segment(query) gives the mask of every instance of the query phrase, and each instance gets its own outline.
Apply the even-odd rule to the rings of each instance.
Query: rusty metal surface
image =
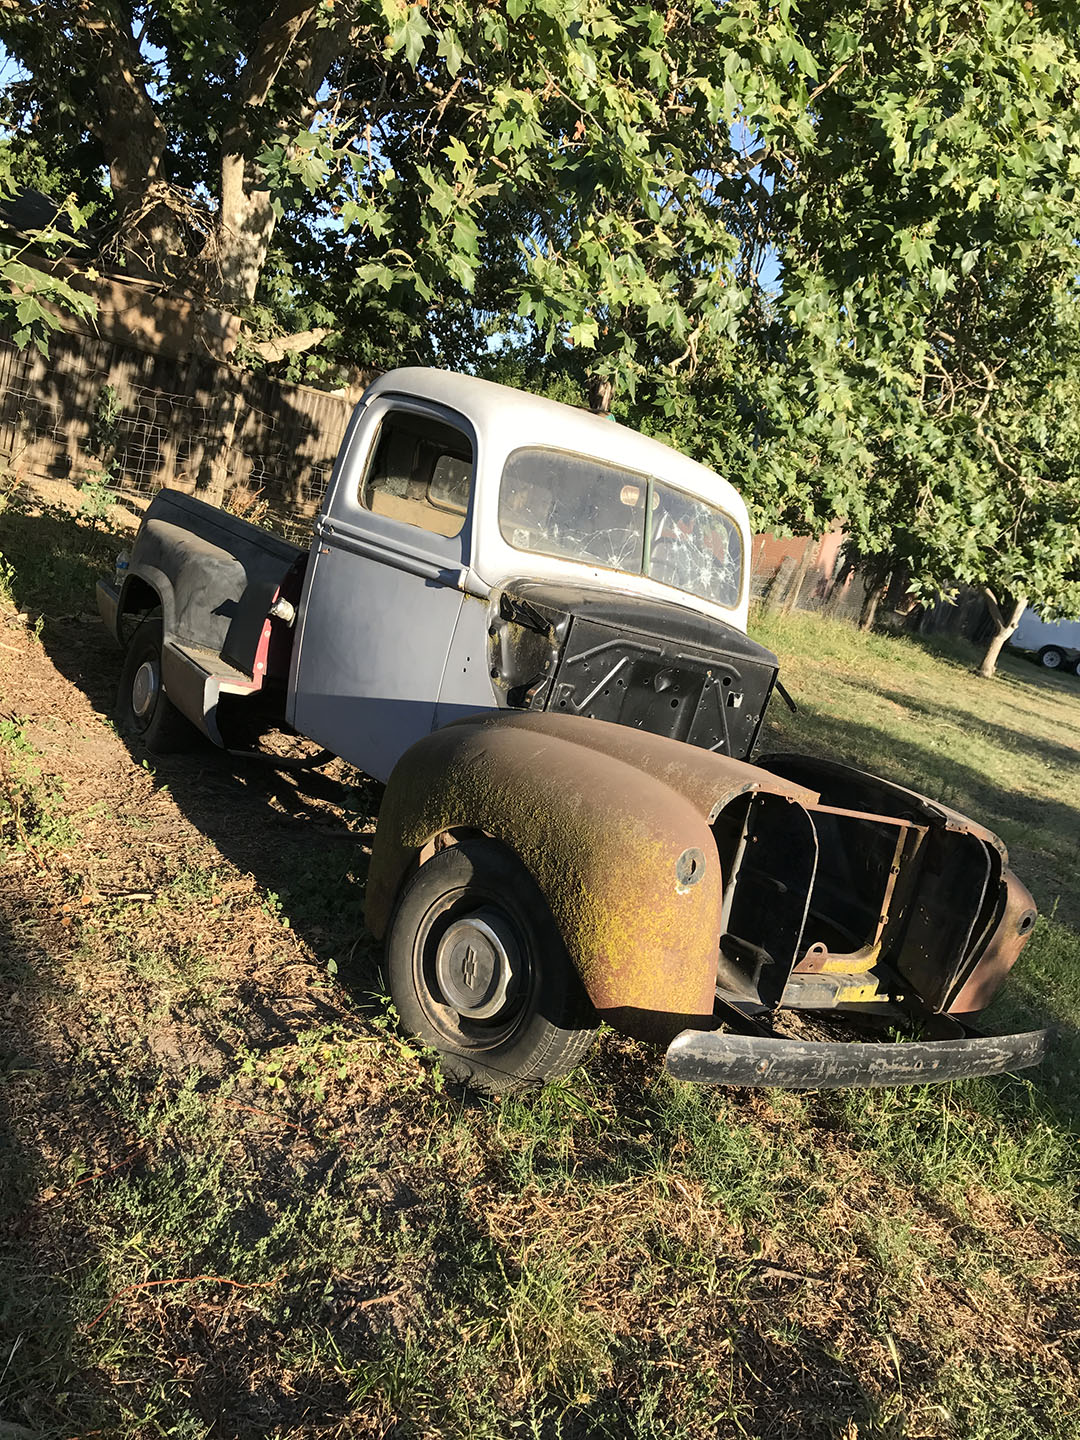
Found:
[[[989,1003],[1014,963],[1034,924],[1035,905],[1028,891],[1007,868],[1007,848],[992,831],[949,807],[907,788],[833,761],[793,755],[763,757],[758,763],[791,780],[820,789],[823,814],[841,804],[860,814],[874,809],[895,816],[895,821],[921,822],[907,831],[918,839],[917,857],[906,851],[888,908],[892,917],[883,932],[883,948],[915,995],[931,1010],[973,1015]]]
[[[960,977],[959,988],[946,1006],[948,1013],[959,1016],[976,1014],[986,1007],[1000,988],[1032,932],[1037,912],[1032,895],[1014,873],[1006,868],[1002,875],[1002,895],[997,922],[985,945],[978,953],[966,975]]]
[[[604,1018],[626,1032],[665,1041],[687,1025],[712,1023],[723,880],[709,821],[728,800],[763,786],[796,804],[813,799],[811,793],[741,763],[660,737],[578,717],[504,713],[450,725],[414,745],[392,775],[381,807],[368,885],[367,922],[377,937],[385,933],[396,894],[408,869],[433,835],[458,828],[478,829],[502,841],[519,856],[539,883],[594,1004]]]
[[[728,887],[733,890],[721,952],[729,960],[748,968],[759,1001],[770,1008],[779,1003],[800,950],[819,863],[819,846],[810,810],[785,798],[765,793],[755,795],[746,820],[744,844],[734,868],[729,865],[726,875]],[[721,985],[730,985],[730,976],[721,978]]]
[[[905,808],[931,822],[939,821],[946,830],[973,836],[994,848],[1006,863],[1008,858],[1006,847],[997,835],[971,818],[932,798],[888,780],[840,762],[803,755],[778,753],[757,757],[756,764],[779,775],[799,778],[795,782],[818,788],[823,808],[839,808],[831,797],[831,788],[841,791],[861,786],[892,802],[887,810],[879,804],[850,807],[853,814],[868,814],[878,810],[886,815]]]
[[[628,1033],[666,1042],[681,1028],[713,1029],[716,984],[737,1001],[796,1008],[871,1007],[902,991],[919,1009],[969,1014],[983,1008],[1004,979],[1029,931],[1035,911],[1027,891],[1001,865],[1001,849],[985,831],[910,791],[827,762],[788,759],[783,775],[636,729],[563,714],[506,711],[471,718],[441,729],[413,746],[391,778],[379,818],[368,887],[368,923],[377,937],[385,933],[397,891],[434,837],[456,831],[486,832],[517,854],[537,880],[594,1004],[605,1020]],[[753,815],[762,806],[772,811],[772,841],[763,841]],[[841,796],[877,801],[865,811],[831,802]]]
[[[522,712],[463,721],[458,724],[484,723],[514,727],[563,737],[578,746],[613,757],[658,780],[686,798],[711,823],[718,813],[740,794],[760,790],[785,797],[806,806],[818,802],[816,791],[761,769],[755,765],[667,738],[613,723],[562,714]]]

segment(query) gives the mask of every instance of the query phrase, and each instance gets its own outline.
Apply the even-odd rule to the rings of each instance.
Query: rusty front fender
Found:
[[[689,759],[696,773],[705,767],[716,784],[696,786],[685,776],[647,774],[626,749],[627,733],[597,721],[539,717],[530,724],[513,716],[456,723],[425,738],[409,750],[392,773],[380,812],[367,893],[367,924],[378,938],[385,934],[402,880],[433,838],[459,828],[484,831],[514,851],[538,882],[598,1014],[622,1031],[665,1044],[683,1028],[712,1026],[723,883],[710,823],[718,791],[753,788],[753,768],[698,752]],[[679,759],[689,748],[661,740],[664,756]],[[596,747],[610,729],[611,749]],[[640,737],[648,754],[657,737]]]

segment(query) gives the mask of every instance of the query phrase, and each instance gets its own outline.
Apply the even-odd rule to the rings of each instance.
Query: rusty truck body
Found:
[[[400,369],[374,383],[355,410],[307,552],[177,491],[162,491],[148,508],[122,579],[98,584],[100,610],[126,649],[118,706],[128,729],[159,748],[195,729],[222,745],[239,719],[288,726],[385,783],[368,884],[367,923],[384,945],[387,982],[403,1025],[439,1050],[451,1075],[486,1088],[547,1081],[581,1061],[600,1022],[666,1047],[668,1069],[685,1080],[793,1087],[900,1084],[1019,1069],[1042,1058],[1045,1032],[981,1036],[974,1022],[998,990],[1035,924],[1035,906],[994,834],[930,798],[837,762],[803,755],[754,755],[767,707],[778,686],[778,658],[747,636],[750,533],[745,505],[729,482],[658,442],[586,412],[468,377]]]

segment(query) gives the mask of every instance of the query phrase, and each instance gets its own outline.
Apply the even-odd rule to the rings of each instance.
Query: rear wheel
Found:
[[[137,626],[126,652],[118,691],[117,714],[120,727],[125,733],[139,737],[152,753],[165,754],[190,749],[196,738],[196,731],[169,700],[162,683],[162,621],[159,615],[149,615]]]
[[[1063,668],[1065,664],[1065,656],[1062,650],[1054,646],[1047,646],[1040,650],[1037,657],[1040,665],[1045,668],[1055,670]]]
[[[472,838],[439,852],[416,872],[404,887],[392,918],[386,946],[387,977],[392,998],[404,1028],[441,1053],[445,1070],[453,1078],[491,1092],[545,1083],[569,1072],[584,1058],[596,1033],[597,1017],[537,884],[518,859],[494,841]]]

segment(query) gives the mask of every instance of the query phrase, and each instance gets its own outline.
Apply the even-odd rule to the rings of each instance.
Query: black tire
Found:
[[[159,615],[150,615],[142,620],[136,629],[126,651],[118,690],[117,719],[122,732],[140,739],[151,753],[160,754],[176,753],[190,749],[197,739],[197,732],[167,697],[161,680],[162,621]]]
[[[494,841],[473,838],[438,852],[412,875],[398,898],[385,945],[389,991],[404,1029],[438,1051],[450,1078],[493,1092],[544,1084],[571,1071],[583,1060],[594,1039],[599,1020],[564,945],[546,901],[528,870],[513,854]]]
[[[1041,667],[1053,670],[1059,670],[1065,667],[1065,656],[1063,651],[1055,646],[1045,646],[1038,653],[1037,660]]]

